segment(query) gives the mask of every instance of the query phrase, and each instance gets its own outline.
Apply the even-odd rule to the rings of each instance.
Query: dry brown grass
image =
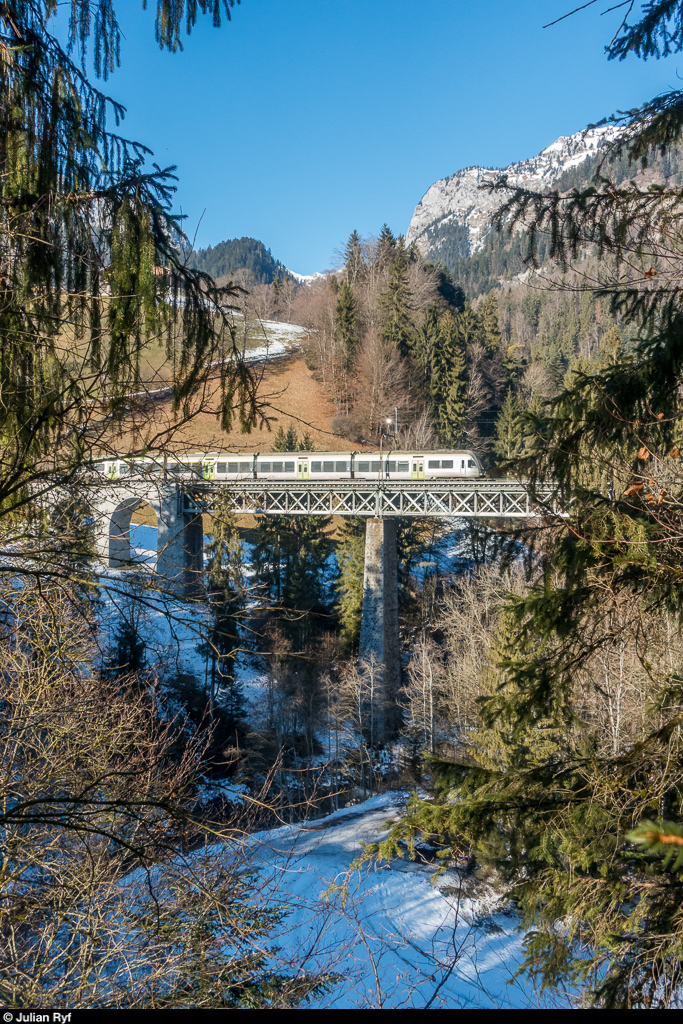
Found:
[[[237,451],[259,452],[271,450],[278,427],[282,425],[285,430],[292,424],[300,435],[308,431],[316,450],[350,451],[362,447],[333,432],[330,424],[336,411],[326,388],[321,382],[314,380],[302,354],[295,353],[257,367],[260,378],[258,396],[265,404],[269,425],[245,435],[238,428],[226,434],[220,430],[216,415],[218,395],[207,396],[206,409],[197,413],[191,421],[179,431],[171,446],[176,451],[228,452]],[[154,416],[154,426],[161,431],[167,429],[172,421],[170,402],[160,402]],[[150,506],[142,505],[133,514],[132,523],[156,526],[156,517]],[[239,515],[240,531],[245,535],[255,528],[256,520],[253,515]],[[341,525],[340,517],[335,517],[327,530],[336,537]],[[203,527],[206,533],[212,532],[208,515]],[[125,438],[121,438],[121,452],[126,450]]]
[[[238,427],[226,433],[221,430],[217,414],[220,397],[217,386],[212,392],[210,388],[197,401],[197,410],[187,424],[173,430],[173,441],[167,448],[177,452],[258,452],[271,450],[275,435],[280,425],[287,429],[291,422],[301,437],[307,431],[311,436],[314,450],[350,451],[359,446],[331,430],[331,422],[335,414],[335,407],[325,386],[312,378],[301,353],[296,354],[270,361],[254,368],[259,380],[257,393],[264,415],[263,426],[243,434]],[[170,436],[173,426],[171,403],[166,400],[158,402],[150,423],[148,407],[145,419],[145,431],[152,442],[150,448],[155,450],[154,436],[163,441],[166,433]],[[121,436],[118,448],[121,452],[137,447],[130,434]]]

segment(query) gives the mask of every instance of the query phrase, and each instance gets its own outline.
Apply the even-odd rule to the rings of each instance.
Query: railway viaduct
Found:
[[[228,499],[228,506],[235,514],[361,516],[366,518],[365,568],[360,648],[361,661],[374,655],[381,668],[384,688],[390,692],[398,686],[400,671],[399,651],[396,517],[527,519],[559,514],[555,490],[551,485],[533,495],[518,481],[463,480],[439,481],[263,481],[218,482],[170,479],[142,474],[100,484],[92,491],[91,504],[95,514],[97,555],[112,570],[135,564],[130,543],[131,517],[141,504],[150,503],[158,522],[158,553],[155,572],[159,585],[176,596],[200,596],[203,591],[203,546],[202,513],[212,513],[218,492]]]

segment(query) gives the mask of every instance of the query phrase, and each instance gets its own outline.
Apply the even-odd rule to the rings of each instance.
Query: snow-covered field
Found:
[[[257,320],[249,318],[247,322],[248,326],[248,342],[245,355],[247,362],[265,358],[275,358],[283,355],[295,348],[299,347],[309,332],[305,329],[297,325],[277,321]],[[234,310],[232,314],[238,340],[243,330],[244,315]]]
[[[313,1001],[312,1006],[336,1008],[534,1008],[572,1005],[554,997],[539,996],[527,980],[512,978],[522,958],[522,938],[518,916],[489,890],[474,898],[458,894],[460,879],[452,870],[432,884],[434,866],[402,860],[349,870],[365,845],[386,836],[387,822],[397,820],[406,794],[385,793],[307,824],[276,829],[251,837],[260,873],[268,878],[271,897],[288,911],[273,939],[284,965],[290,960],[305,970],[334,972],[341,977],[329,992]]]

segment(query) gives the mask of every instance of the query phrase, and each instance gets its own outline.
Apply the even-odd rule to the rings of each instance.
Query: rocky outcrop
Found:
[[[460,248],[459,256],[466,256],[480,248],[491,227],[491,218],[504,200],[503,194],[484,190],[480,187],[504,173],[512,185],[541,190],[548,188],[568,170],[583,163],[614,137],[615,128],[599,127],[558,139],[534,158],[519,162],[502,169],[471,167],[458,171],[450,177],[438,181],[430,187],[416,207],[406,235],[407,244],[416,242],[427,258],[439,259],[445,241]]]

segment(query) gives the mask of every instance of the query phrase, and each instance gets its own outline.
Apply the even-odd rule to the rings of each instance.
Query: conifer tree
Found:
[[[438,364],[437,355],[439,332],[439,305],[435,302],[431,302],[425,311],[418,336],[414,345],[414,353],[425,374],[425,380],[429,382]]]
[[[481,319],[478,314],[469,303],[466,303],[464,309],[456,315],[455,320],[460,338],[461,344],[467,354],[475,344],[484,344],[485,340],[484,329]]]
[[[356,229],[354,229],[348,240],[344,256],[344,264],[345,282],[351,289],[362,275],[364,264],[364,260],[361,243],[361,238]]]
[[[313,451],[313,441],[309,431],[305,431],[302,436],[300,441],[298,451]]]
[[[385,222],[382,227],[378,241],[377,250],[377,262],[380,267],[389,267],[393,259],[396,240],[392,232]]]
[[[357,648],[360,636],[363,596],[365,556],[365,519],[349,517],[344,519],[342,527],[342,534],[337,547],[337,560],[339,568],[339,576],[336,586],[338,615],[341,627],[342,639],[353,649]]]
[[[207,658],[208,701],[212,714],[217,698],[232,727],[244,717],[246,709],[243,689],[236,676],[235,659],[242,645],[240,634],[240,616],[245,604],[245,581],[243,552],[235,516],[229,508],[227,497],[219,492],[212,521],[212,535],[206,546],[207,597],[209,609],[209,627],[206,640],[197,650]]]
[[[509,389],[495,424],[495,430],[496,438],[493,444],[493,448],[499,463],[511,463],[521,455],[525,449],[526,427],[524,416],[524,406],[517,393]]]
[[[622,342],[620,333],[615,324],[605,334],[600,342],[599,349],[599,363],[606,367],[619,363],[622,356]]]
[[[484,721],[472,736],[472,754],[476,761],[485,769],[496,771],[504,770],[513,765],[518,768],[524,765],[544,765],[553,760],[563,744],[564,724],[561,718],[535,717],[524,722],[521,729],[515,719],[511,716]],[[519,695],[513,674],[508,672],[505,667],[510,651],[518,645],[516,621],[511,608],[505,608],[502,612],[489,668],[484,681],[484,692],[493,697],[502,693]],[[498,855],[504,856],[503,849],[506,839],[501,837],[502,844]]]
[[[297,451],[298,445],[298,437],[296,429],[292,423],[290,423],[287,430],[285,438],[286,447],[284,450],[291,453]]]
[[[499,323],[498,303],[496,293],[492,291],[481,304],[477,310],[482,329],[483,343],[488,353],[494,353],[500,351],[501,345],[501,337]]]
[[[459,315],[447,311],[438,318],[438,331],[433,349],[430,382],[434,420],[439,437],[446,446],[453,446],[458,443],[462,430],[462,422],[465,411],[466,379],[466,364],[464,347],[462,343],[462,334],[459,328]]]
[[[272,449],[275,452],[283,452],[287,451],[287,438],[286,433],[282,424],[280,424],[273,442]]]
[[[411,353],[416,337],[412,311],[412,296],[408,279],[408,258],[403,238],[399,237],[393,248],[393,255],[387,288],[381,297],[380,303],[383,315],[381,334],[385,339],[393,342],[402,356],[406,356]]]
[[[357,313],[356,304],[352,290],[347,280],[343,280],[340,285],[335,315],[335,331],[342,350],[342,362],[344,371],[348,372],[352,366],[359,342],[357,323]]]
[[[257,537],[252,556],[252,561],[259,590],[267,603],[281,604],[283,596],[284,570],[281,540],[287,529],[286,516],[264,516],[257,519]]]
[[[258,590],[266,602],[266,607],[277,613],[281,628],[298,652],[313,639],[319,626],[318,614],[326,614],[328,602],[328,560],[331,550],[331,541],[327,532],[330,518],[317,516],[261,516],[257,523],[257,539],[253,554],[253,562]]]
[[[147,646],[141,631],[139,610],[133,603],[127,602],[117,620],[112,637],[113,641],[106,660],[105,669],[105,674],[110,678],[128,677],[132,675],[141,673],[145,668],[147,659]]]
[[[332,569],[327,564],[333,545],[328,533],[330,517],[312,516],[290,517],[293,521],[286,539],[285,555],[286,575],[285,601],[293,613],[287,620],[286,631],[293,638],[295,649],[302,650],[316,638],[326,620],[318,616],[327,616],[329,604],[328,591]]]

